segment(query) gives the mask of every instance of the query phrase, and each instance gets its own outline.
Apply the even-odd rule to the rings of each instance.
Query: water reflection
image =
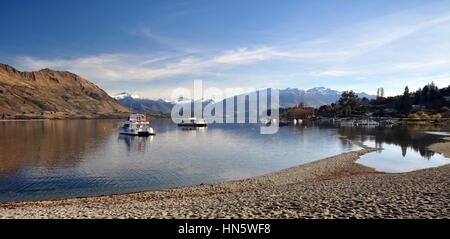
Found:
[[[192,134],[203,133],[207,130],[207,127],[192,127],[182,126],[184,127],[179,127],[180,130],[188,132]]]
[[[395,165],[396,170],[423,168],[444,163],[436,160],[438,156],[426,150],[427,145],[439,141],[440,136],[424,134],[419,130],[400,128],[340,128],[330,124],[321,124],[306,121],[293,127],[281,127],[278,133],[273,135],[261,135],[258,125],[242,124],[222,124],[188,130],[178,127],[169,120],[153,120],[152,125],[158,135],[151,137],[136,137],[117,134],[117,125],[121,120],[68,120],[57,121],[0,122],[0,201],[34,200],[128,192],[193,185],[246,178],[267,173],[358,149],[348,140],[338,137],[339,135],[363,141],[372,146],[377,145],[387,149],[378,154],[367,154],[367,160],[383,168]],[[398,149],[408,149],[402,151],[407,160],[398,161],[402,154]],[[430,163],[426,163],[421,154],[430,157]],[[421,153],[413,154],[414,149]]]
[[[145,137],[141,137],[126,135],[122,135],[120,134],[118,138],[119,141],[123,141],[127,147],[128,152],[134,151],[141,152],[148,152],[152,141],[154,141],[156,136],[150,135],[152,136]]]
[[[420,169],[441,166],[450,163],[449,159],[438,153],[428,150],[429,145],[442,141],[441,135],[435,134],[430,134],[423,130],[439,129],[438,127],[398,126],[391,127],[375,127],[371,128],[367,127],[337,127],[339,135],[352,140],[358,140],[369,146],[373,147],[382,148],[383,150],[361,156],[357,162],[370,167],[374,168],[379,171],[392,173],[407,172]],[[347,140],[343,139],[340,141],[345,145]]]
[[[50,169],[68,166],[75,166],[88,154],[94,151],[101,146],[103,140],[107,138],[114,133],[116,121],[104,120],[105,121],[85,120],[63,121],[55,120],[57,121],[28,121],[6,122],[0,122],[0,174],[11,173],[19,171],[22,167],[46,167]]]
[[[413,151],[413,152],[418,153],[424,158],[429,159],[435,155],[435,152],[429,150],[426,148],[430,145],[441,141],[440,137],[436,135],[428,134],[420,130],[415,126],[411,127],[403,126],[395,126],[390,128],[382,127],[369,128],[367,127],[342,127],[338,128],[338,133],[350,139],[362,141],[364,143],[370,143],[374,147],[383,148],[385,144],[400,146],[401,150],[401,154],[404,158],[407,154],[409,149]]]
[[[169,120],[153,120],[152,125],[157,132],[157,136],[145,138],[119,135],[117,129],[118,120],[69,120],[71,121],[9,122],[0,122],[0,160],[1,164],[0,179],[0,201],[35,200],[116,193],[157,189],[193,185],[245,178],[263,174],[353,150],[352,146],[343,147],[336,139],[336,129],[324,129],[317,127],[281,128],[277,135],[261,135],[257,125],[228,124],[211,125],[207,128],[199,128],[192,130],[183,130]],[[317,150],[316,145],[327,145],[321,150]]]

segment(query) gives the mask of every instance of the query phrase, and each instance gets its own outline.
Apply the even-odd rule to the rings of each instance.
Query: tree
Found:
[[[331,105],[324,105],[320,106],[317,113],[318,113],[318,115],[326,117],[333,117],[335,116],[334,112],[335,114],[335,108]]]
[[[351,116],[352,110],[353,109],[349,106],[345,106],[343,111],[343,115],[346,116]]]
[[[370,101],[367,97],[363,97],[361,100],[361,111],[364,113],[369,112]]]
[[[398,107],[400,112],[407,114],[410,112],[412,108],[411,99],[408,86],[406,86],[405,89],[403,96],[401,98],[399,107]]]
[[[380,87],[379,89],[378,87],[377,94],[377,99],[381,99],[384,98],[384,88]]]
[[[291,119],[306,119],[312,117],[314,114],[314,108],[310,107],[305,107],[307,108],[302,107],[298,107],[293,109],[288,113],[288,118]]]
[[[350,116],[352,112],[355,108],[361,104],[357,95],[352,91],[344,91],[341,96],[341,97],[338,102],[342,107],[343,108],[343,112],[345,116]]]

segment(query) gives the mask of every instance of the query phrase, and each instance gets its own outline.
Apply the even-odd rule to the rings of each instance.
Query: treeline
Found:
[[[430,113],[438,113],[442,112],[447,111],[450,104],[450,86],[445,88],[440,89],[432,83],[416,91],[411,93],[408,87],[405,88],[403,95],[392,97],[378,99],[373,103],[377,106],[378,105],[391,107],[396,109],[398,113],[403,114],[408,114],[415,111],[419,110],[426,111]]]
[[[391,97],[384,97],[384,91],[381,87],[376,99],[369,99],[365,97],[361,98],[353,91],[347,91],[343,92],[340,99],[335,103],[328,105],[323,105],[317,109],[310,107],[305,107],[301,104],[295,107],[280,110],[281,117],[286,119],[322,117],[362,117],[366,116],[381,117],[400,117],[400,118],[424,116],[426,117],[431,116],[450,118],[450,86],[439,89],[433,82],[411,93],[409,88],[405,87],[404,94]]]
[[[406,117],[414,113],[426,115],[430,114],[438,114],[444,117],[450,117],[450,86],[440,89],[433,83],[430,83],[414,92],[410,92],[408,87],[406,87],[403,94],[401,95],[390,97],[382,97],[379,93],[377,98],[370,100],[366,98],[360,98],[352,91],[343,92],[339,101],[333,104],[321,106],[317,111],[317,115],[328,117],[366,116],[375,116]]]
[[[316,109],[313,107],[304,107],[304,103],[300,103],[300,104],[294,107],[286,108],[281,108],[279,114],[280,112],[280,118],[283,119],[287,120],[300,119],[307,119],[311,118],[315,115]]]

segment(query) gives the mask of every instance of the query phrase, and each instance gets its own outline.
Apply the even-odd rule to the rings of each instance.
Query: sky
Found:
[[[94,83],[112,95],[123,91],[148,98],[169,98],[174,88],[183,87],[193,87],[194,80],[203,80],[204,87],[229,88],[299,88],[306,89],[322,86],[338,90],[351,90],[376,94],[378,87],[384,87],[386,95],[401,94],[406,86],[413,91],[433,81],[439,87],[450,86],[450,0],[442,1],[392,0],[362,1],[331,0],[327,1],[263,1],[209,1],[205,0],[177,1],[121,1],[105,0],[49,1],[3,0],[0,9],[0,63],[9,64],[23,71],[33,71],[45,68],[70,71],[81,76]]]

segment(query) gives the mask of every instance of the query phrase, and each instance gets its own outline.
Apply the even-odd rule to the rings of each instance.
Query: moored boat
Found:
[[[353,120],[342,120],[338,123],[340,123],[340,126],[347,127],[356,126],[358,125],[357,121]]]
[[[207,125],[206,121],[203,119],[198,119],[194,117],[191,117],[193,118],[183,119],[178,125],[178,126],[183,127],[206,127]]]
[[[120,134],[136,136],[144,136],[155,135],[155,131],[154,130],[150,125],[149,121],[146,119],[145,115],[139,114],[131,114],[127,119],[119,128],[119,132]]]
[[[379,122],[369,119],[363,119],[365,120],[358,121],[358,125],[365,126],[379,126]]]

